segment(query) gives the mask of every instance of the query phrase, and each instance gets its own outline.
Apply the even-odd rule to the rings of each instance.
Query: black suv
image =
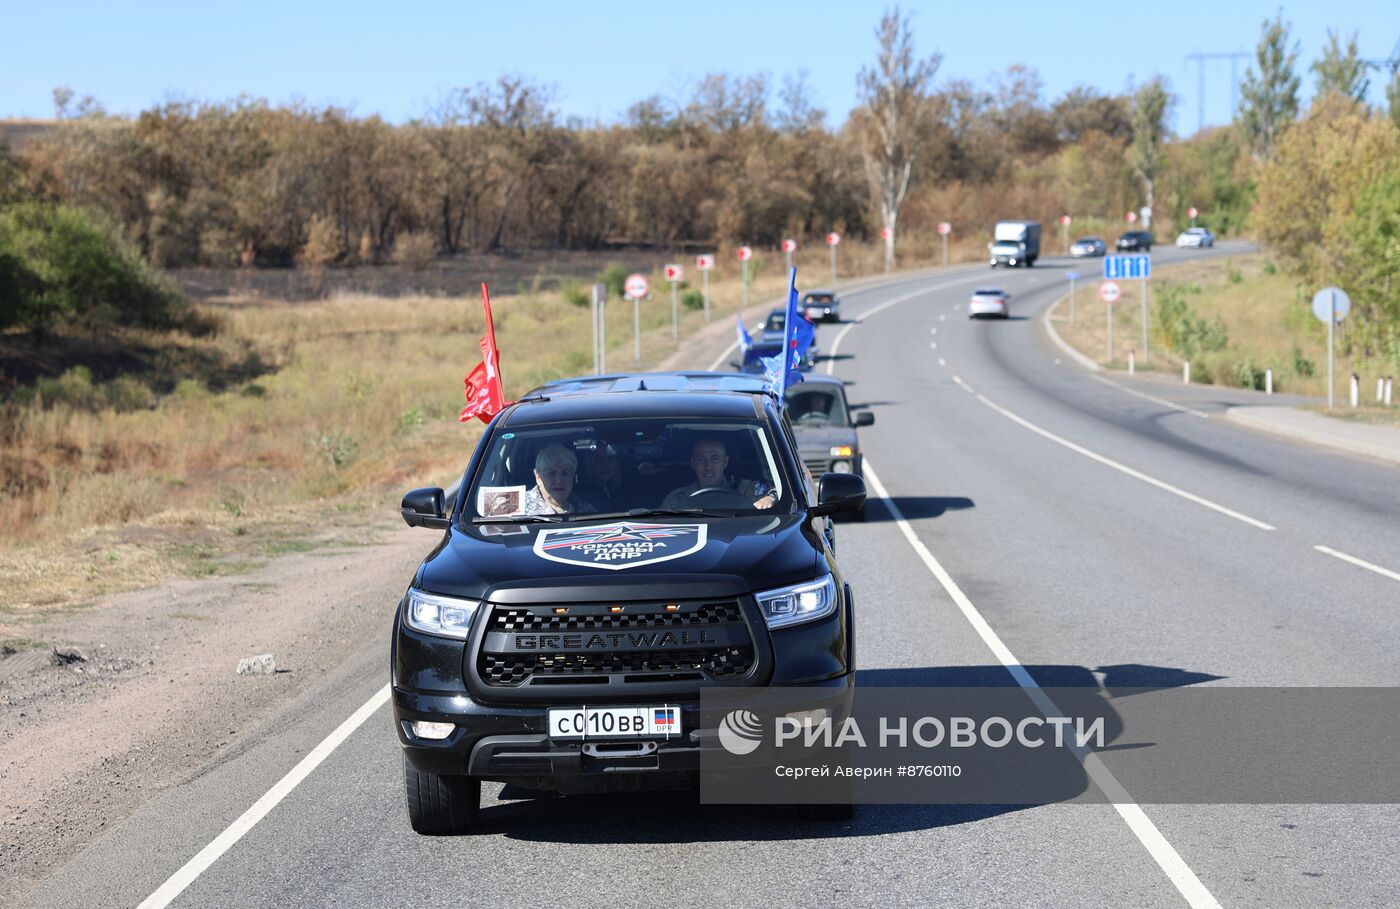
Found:
[[[438,488],[415,489],[402,499],[406,523],[443,530],[400,603],[393,623],[391,670],[395,727],[403,748],[408,815],[420,833],[466,832],[476,823],[482,780],[567,792],[694,785],[702,749],[716,747],[714,734],[699,728],[699,691],[712,686],[807,686],[840,697],[853,687],[853,596],[835,561],[828,515],[858,510],[867,496],[860,476],[829,472],[814,480],[804,468],[780,402],[754,377],[721,373],[667,373],[585,378],[543,385],[497,415],[482,436],[446,513],[447,496]]]
[[[1116,249],[1120,251],[1150,251],[1152,246],[1152,235],[1146,231],[1130,231],[1122,234],[1116,241]]]

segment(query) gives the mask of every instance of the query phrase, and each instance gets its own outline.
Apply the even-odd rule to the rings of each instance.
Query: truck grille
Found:
[[[669,611],[666,603],[626,604],[616,614],[608,604],[521,606],[493,606],[477,659],[478,676],[490,687],[513,687],[558,684],[601,684],[696,679],[719,679],[744,675],[755,665],[754,643],[738,602],[674,603]]]
[[[829,459],[825,457],[819,457],[815,458],[807,457],[803,458],[804,463],[815,478],[818,478],[827,471],[829,463]]]

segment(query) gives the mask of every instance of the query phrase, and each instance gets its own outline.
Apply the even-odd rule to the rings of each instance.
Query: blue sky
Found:
[[[448,90],[514,72],[557,87],[557,108],[586,119],[615,120],[633,102],[654,92],[682,99],[706,72],[769,73],[776,88],[784,74],[806,68],[816,101],[840,123],[855,101],[854,75],[873,55],[873,29],[884,5],[864,2],[713,2],[702,4],[651,2],[379,3],[244,0],[214,5],[168,2],[13,3],[3,14],[5,38],[0,63],[0,116],[47,117],[52,113],[51,91],[59,84],[96,97],[110,110],[131,113],[167,98],[223,99],[246,93],[279,103],[300,99],[316,105],[337,104],[399,122],[417,115]],[[1362,56],[1385,59],[1400,37],[1400,2],[1375,0],[1292,2],[1241,0],[1174,4],[1099,3],[1079,6],[1066,2],[915,2],[901,4],[913,17],[919,50],[944,54],[938,81],[958,77],[979,81],[1017,62],[1036,67],[1051,98],[1080,83],[1115,92],[1156,72],[1167,76],[1178,96],[1177,128],[1193,132],[1198,118],[1196,66],[1183,60],[1187,53],[1252,50],[1262,21],[1282,6],[1306,66],[1320,51],[1329,28],[1359,33]],[[1230,71],[1227,63],[1207,63],[1205,122],[1229,120]],[[1371,99],[1382,103],[1384,75],[1373,71]],[[1312,74],[1304,72],[1304,97],[1311,96]]]

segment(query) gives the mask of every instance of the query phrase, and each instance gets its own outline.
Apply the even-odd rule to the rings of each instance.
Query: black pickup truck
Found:
[[[809,474],[779,402],[759,378],[725,373],[669,373],[592,377],[543,385],[496,415],[477,446],[451,503],[440,488],[415,489],[402,499],[406,522],[443,532],[401,600],[393,623],[391,671],[395,727],[403,748],[408,816],[420,833],[467,832],[477,823],[482,780],[569,793],[694,786],[702,749],[715,747],[713,732],[700,729],[699,692],[716,686],[808,686],[837,694],[854,686],[853,597],[835,561],[829,515],[858,510],[867,496],[861,477],[850,473]],[[820,816],[850,816],[849,804]]]

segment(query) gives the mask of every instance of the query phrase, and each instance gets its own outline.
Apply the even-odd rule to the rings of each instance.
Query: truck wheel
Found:
[[[479,815],[481,784],[480,779],[464,776],[439,775],[422,772],[413,767],[404,757],[404,771],[407,809],[411,825],[415,832],[422,834],[459,834],[469,832],[476,824]]]

